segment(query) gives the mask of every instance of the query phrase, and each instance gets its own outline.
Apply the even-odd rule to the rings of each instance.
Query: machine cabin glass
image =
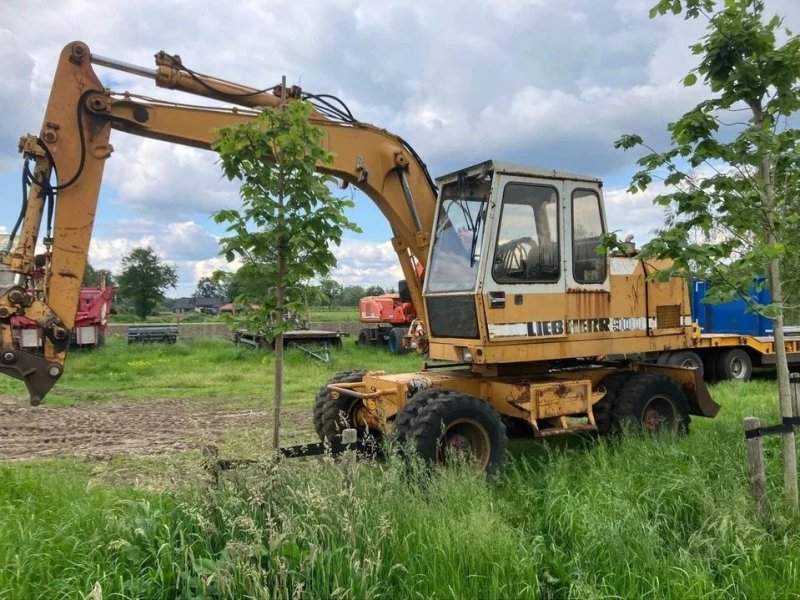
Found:
[[[599,254],[597,250],[601,242],[601,237],[605,230],[602,217],[602,213],[599,195],[595,190],[575,189],[572,194],[573,240],[573,276],[575,281],[580,284],[600,284],[604,282],[607,274],[606,259],[604,255]]]
[[[559,281],[560,276],[559,244],[558,233],[558,194],[555,188],[547,186],[512,183],[505,187],[497,240],[492,267],[492,277],[498,283],[542,283]]]
[[[484,178],[471,177],[446,185],[442,188],[432,249],[427,286],[428,293],[471,292],[475,290],[480,263],[484,228],[490,187],[490,183]]]

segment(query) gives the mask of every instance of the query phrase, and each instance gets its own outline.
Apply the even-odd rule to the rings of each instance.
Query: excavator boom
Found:
[[[33,404],[38,404],[62,373],[87,259],[105,161],[112,155],[111,130],[116,130],[139,136],[210,150],[219,129],[253,120],[262,107],[273,107],[305,97],[299,88],[259,90],[200,74],[185,67],[179,57],[160,52],[156,56],[156,71],[93,55],[84,42],[72,42],[61,52],[40,135],[20,139],[29,188],[19,221],[13,231],[10,250],[0,254],[0,293],[1,371],[25,381]],[[415,306],[424,307],[416,263],[426,266],[437,193],[424,165],[404,140],[386,131],[351,119],[338,120],[318,110],[310,119],[325,132],[325,144],[334,157],[332,165],[320,165],[318,169],[360,189],[378,206],[392,227],[394,244]],[[227,108],[182,105],[105,89],[92,64],[118,69],[155,80],[156,85],[238,105]],[[46,339],[41,357],[13,347],[10,319],[17,314],[37,321]],[[44,290],[41,295],[30,291],[27,284],[36,266],[36,249],[41,239],[45,250]]]

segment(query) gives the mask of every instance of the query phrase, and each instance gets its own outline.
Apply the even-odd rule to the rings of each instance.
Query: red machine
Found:
[[[403,301],[399,294],[385,294],[377,296],[368,296],[360,299],[360,321],[366,325],[359,333],[358,341],[360,345],[379,344],[388,344],[391,353],[403,353],[414,347],[412,338],[408,334],[410,326],[417,316],[414,305],[409,301]]]
[[[108,318],[115,289],[115,287],[104,287],[82,288],[80,293],[71,343],[71,347],[98,347],[104,345]],[[11,318],[12,328],[12,334],[15,346],[20,348],[37,350],[42,348],[41,330],[35,321],[22,316],[15,316]]]

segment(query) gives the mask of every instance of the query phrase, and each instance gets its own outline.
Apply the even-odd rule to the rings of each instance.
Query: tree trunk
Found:
[[[783,296],[780,274],[780,263],[778,259],[774,259],[770,261],[769,270],[771,284],[772,302],[778,306],[778,313],[773,320],[773,331],[775,343],[777,378],[778,382],[780,409],[781,417],[794,417],[791,396],[788,363],[784,338]],[[798,514],[798,490],[796,449],[794,431],[782,435],[782,444],[784,463],[784,479],[786,499],[790,512]]]
[[[278,283],[276,293],[276,298],[277,316],[279,323],[279,329],[274,341],[275,347],[274,406],[273,449],[277,450],[280,446],[281,409],[282,403],[282,386],[284,361],[283,332],[282,328],[285,322],[284,311],[284,296],[283,281],[286,267],[283,248],[278,248]]]
[[[788,364],[784,339],[784,303],[779,258],[771,259],[768,265],[772,302],[776,308],[776,317],[772,320],[776,361],[780,413],[783,418],[793,416],[789,378]],[[759,178],[763,188],[765,239],[768,244],[775,245],[778,241],[775,223],[775,192],[773,178],[774,161],[769,148],[762,150],[759,168]],[[798,488],[795,438],[793,429],[782,436],[782,445],[784,464],[784,484],[787,506],[792,514],[798,514]],[[751,103],[755,123],[762,128],[767,126],[763,110],[759,103]]]

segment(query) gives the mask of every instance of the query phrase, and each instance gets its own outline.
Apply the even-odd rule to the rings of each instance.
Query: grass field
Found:
[[[149,457],[121,456],[101,462],[72,458],[0,463],[0,598],[85,598],[167,598],[800,598],[800,521],[787,516],[782,504],[779,439],[765,438],[772,518],[768,523],[755,522],[749,498],[741,423],[744,415],[760,416],[765,423],[776,422],[774,382],[765,379],[746,384],[724,383],[711,388],[723,408],[716,420],[694,419],[691,435],[675,440],[629,439],[615,445],[582,437],[512,442],[507,473],[490,482],[457,467],[429,477],[418,465],[407,466],[394,459],[382,464],[352,464],[331,459],[271,462],[229,473],[216,486],[205,477],[196,450]],[[248,408],[269,405],[272,357],[211,340],[167,348],[126,346],[116,341],[97,353],[72,354],[65,377],[48,401],[102,407],[180,398],[199,408],[220,405]],[[287,403],[292,410],[307,411],[315,390],[333,372],[356,366],[397,371],[419,368],[422,359],[359,348],[348,341],[329,366],[308,360],[298,351],[289,352]],[[253,452],[254,435],[269,436],[246,429],[229,432],[221,447],[225,455]],[[5,378],[0,395],[20,393]]]

